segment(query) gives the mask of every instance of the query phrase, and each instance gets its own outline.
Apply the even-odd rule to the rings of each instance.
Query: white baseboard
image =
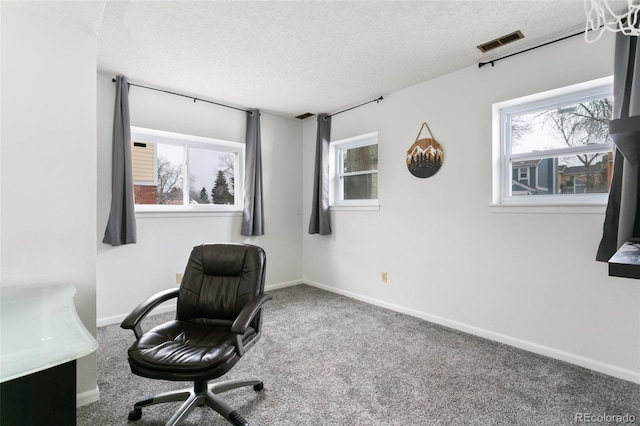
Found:
[[[304,282],[303,280],[299,279],[300,280],[296,280],[285,282],[267,285],[265,285],[265,291],[267,291],[279,289],[293,286],[301,284],[305,283]]]
[[[640,373],[557,349],[498,333],[467,324],[390,303],[308,280],[303,280],[305,284],[391,310],[409,315],[467,333],[505,344],[535,353],[566,362],[618,378],[640,384]]]
[[[129,313],[124,313],[119,315],[108,317],[98,318],[96,322],[97,327],[101,327],[116,324],[120,324],[126,317]],[[265,287],[265,291],[275,290],[304,283],[301,279],[291,281],[267,285]],[[175,304],[175,299],[162,304],[153,310],[152,315],[155,315],[168,312],[176,309]]]
[[[81,393],[76,395],[76,407],[80,407],[98,401],[100,398],[99,389],[96,385],[95,389]]]

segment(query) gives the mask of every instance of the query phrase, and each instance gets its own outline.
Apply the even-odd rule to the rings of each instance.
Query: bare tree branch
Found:
[[[182,196],[182,189],[183,173],[181,165],[172,164],[166,157],[159,156],[157,166],[157,204],[165,204],[170,200],[176,199]]]

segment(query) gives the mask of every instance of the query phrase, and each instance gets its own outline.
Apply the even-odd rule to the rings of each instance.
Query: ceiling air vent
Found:
[[[507,44],[524,38],[524,36],[519,30],[503,36],[477,46],[480,51],[485,52],[492,50]]]
[[[314,114],[308,112],[303,114],[294,117],[301,120],[303,120],[314,115]]]

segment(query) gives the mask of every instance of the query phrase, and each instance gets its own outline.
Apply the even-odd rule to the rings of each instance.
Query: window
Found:
[[[603,79],[593,82],[573,86],[494,105],[494,138],[494,203],[535,205],[548,204],[583,204],[606,203],[613,166],[613,145],[608,133],[608,125],[612,111],[612,88],[610,79]]]
[[[332,142],[330,150],[332,160],[330,170],[333,181],[331,187],[331,206],[368,206],[377,205],[378,199],[378,143],[377,132],[339,141]]]
[[[519,167],[518,170],[518,180],[523,181],[528,181],[529,171],[530,170],[526,167]]]
[[[242,209],[243,168],[244,160],[244,144],[237,143],[136,127],[132,127],[132,165],[136,211],[233,211]]]

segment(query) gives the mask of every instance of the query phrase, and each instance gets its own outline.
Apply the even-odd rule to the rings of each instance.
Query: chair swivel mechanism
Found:
[[[207,405],[235,425],[248,425],[244,418],[217,395],[224,391],[252,385],[255,391],[262,391],[263,383],[259,380],[233,380],[209,384],[208,381],[218,378],[227,373],[260,338],[263,304],[273,297],[264,293],[264,283],[266,260],[265,252],[260,247],[244,244],[210,244],[193,247],[180,287],[156,294],[139,305],[122,322],[121,327],[133,330],[136,340],[128,350],[128,359],[132,373],[147,378],[174,381],[193,381],[193,388],[166,392],[138,402],[129,414],[129,420],[134,421],[142,417],[142,408],[164,402],[185,401],[165,425],[169,426],[178,425],[197,407]],[[173,298],[177,298],[176,319],[155,327],[146,332],[142,332],[141,321],[158,305]]]

